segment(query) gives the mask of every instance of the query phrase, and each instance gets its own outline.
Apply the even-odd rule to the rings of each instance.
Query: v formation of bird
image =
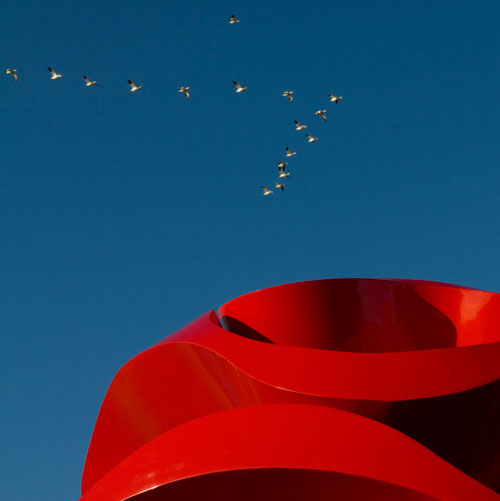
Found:
[[[285,187],[284,183],[280,181],[282,179],[290,177],[290,172],[285,171],[289,162],[277,161],[278,169],[278,181],[276,181],[274,187],[279,190],[284,191]],[[190,86],[180,86],[178,92],[183,94],[188,101],[190,98]],[[50,79],[54,80],[62,78],[63,74],[58,74],[52,67],[47,67],[50,74]],[[238,82],[233,80],[236,93],[241,93],[247,90],[248,87],[242,85]],[[294,91],[287,90],[282,93],[282,96],[287,98],[291,104],[294,102]],[[11,75],[16,83],[18,80],[17,70],[9,68],[5,70],[5,74]],[[327,110],[321,109],[315,112],[315,115],[319,117],[325,122],[327,121],[326,115]],[[130,92],[135,92],[142,89],[142,85],[137,85],[129,79]],[[99,85],[97,82],[90,79],[85,75],[82,76],[87,87]],[[330,102],[337,104],[344,98],[331,93],[329,94]],[[308,127],[301,123],[295,119],[295,130],[300,131]],[[312,143],[318,141],[319,137],[315,137],[311,134],[306,134],[307,142]],[[296,155],[296,152],[292,152],[287,145],[285,151],[286,157],[290,158]],[[262,186],[263,195],[266,196],[273,194],[273,191],[265,186]],[[229,20],[229,24],[237,24],[241,21],[233,14]]]

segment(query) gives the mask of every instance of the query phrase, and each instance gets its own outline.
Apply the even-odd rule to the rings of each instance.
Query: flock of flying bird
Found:
[[[286,167],[288,163],[281,160],[277,162],[278,166],[279,176],[280,179],[290,177],[290,172],[286,172]],[[325,123],[327,119],[326,116],[327,110],[320,110],[315,111],[315,115],[320,117]],[[334,102],[336,104],[344,98],[341,96],[337,96],[334,94],[329,94],[330,102]],[[290,103],[293,103],[293,91],[284,91],[282,94],[283,97],[287,97]],[[308,126],[296,120],[295,121],[295,128],[298,132],[304,129]],[[311,134],[306,134],[308,144],[315,142],[320,138],[315,137]],[[285,148],[285,155],[289,158],[295,156],[296,152],[291,151],[287,145]],[[273,191],[265,186],[261,186],[264,197],[273,193]],[[284,192],[285,184],[279,181],[275,181],[275,188],[280,189]],[[236,92],[241,92],[237,87]],[[237,86],[238,86],[237,82],[232,82]]]
[[[279,180],[290,177],[290,173],[285,170],[289,162],[278,161]],[[183,94],[188,101],[190,98],[190,86],[181,86],[177,91]],[[233,80],[236,94],[246,91],[248,88]],[[48,67],[50,74],[50,79],[55,80],[62,77],[62,74],[58,74],[54,69]],[[142,85],[137,85],[129,79],[130,92],[135,92],[142,89]],[[293,92],[288,90],[282,93],[282,96],[287,98],[291,104],[294,101]],[[315,115],[320,117],[323,121],[327,120],[326,116],[327,110],[320,109],[315,112]],[[84,82],[87,87],[98,85],[97,81],[94,81],[83,75]],[[344,98],[333,94],[329,94],[330,102],[337,104]],[[17,70],[8,68],[5,73],[12,76],[17,83],[18,77]],[[300,132],[308,126],[295,120],[295,129]],[[311,134],[306,134],[308,144],[315,142],[320,138],[315,137]],[[265,186],[261,186],[264,197],[273,193],[273,191]],[[274,187],[284,192],[285,184],[277,180]],[[287,158],[295,156],[296,152],[291,151],[286,145],[285,152]],[[229,24],[236,24],[241,21],[233,14],[230,19]]]
[[[290,177],[290,173],[285,170],[289,162],[277,161],[280,180],[281,179]],[[294,91],[287,91],[282,92],[282,96],[287,98],[291,104],[294,99],[293,97]],[[315,112],[315,115],[320,117],[324,121],[326,122],[326,115],[327,110],[320,109]],[[248,89],[244,87],[236,81],[232,81],[236,88],[235,92],[240,93]],[[331,93],[329,94],[330,102],[337,103],[344,98]],[[298,132],[308,127],[295,120],[295,127]],[[261,186],[264,196],[272,195],[273,191],[265,186]],[[311,134],[305,134],[309,143],[316,142],[319,138],[315,137]],[[280,189],[284,192],[285,184],[279,181],[275,181],[275,188]],[[296,152],[292,152],[286,145],[285,152],[287,157],[292,157],[296,155]],[[235,24],[240,22],[233,13],[228,24]],[[189,94],[183,90],[187,88],[180,87],[179,92],[184,92],[188,100],[189,98]]]

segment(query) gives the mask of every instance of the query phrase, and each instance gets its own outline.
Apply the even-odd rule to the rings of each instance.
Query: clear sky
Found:
[[[129,358],[213,307],[243,293],[287,282],[332,277],[396,277],[443,281],[500,292],[500,212],[499,207],[500,169],[498,1],[256,1],[177,2],[3,0],[1,17],[0,142],[2,179],[0,183],[1,365],[1,498],[10,500],[77,500],[86,451],[102,399],[114,374]],[[260,185],[273,186],[287,144],[298,154],[289,161],[285,192],[262,197]],[[176,92],[179,85],[191,85],[191,101]],[[345,97],[339,105],[327,102],[331,91]],[[232,79],[249,87],[245,93],[235,94]],[[7,68],[18,69],[19,82],[2,73]],[[313,114],[319,108],[328,110],[326,124]],[[310,127],[302,132],[294,131],[295,118]],[[281,96],[283,90],[294,90],[294,104]],[[83,73],[101,85],[85,88]],[[318,142],[307,145],[304,132],[320,137]],[[64,76],[50,81],[47,65]],[[144,88],[130,93],[127,78]],[[242,21],[236,25],[227,24],[232,12]]]

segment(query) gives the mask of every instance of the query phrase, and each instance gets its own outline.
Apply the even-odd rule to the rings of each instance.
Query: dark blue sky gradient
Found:
[[[500,291],[500,212],[499,207],[500,169],[498,1],[396,1],[241,2],[23,1],[3,0],[0,24],[1,69],[18,68],[19,82],[0,73],[2,180],[0,184],[0,272],[2,277],[1,426],[1,497],[10,501],[76,499],[87,447],[102,399],[114,374],[129,358],[213,307],[243,293],[281,283],[329,277],[398,277],[441,281]],[[289,161],[286,191],[263,198],[260,185],[273,186],[286,144],[298,153]],[[306,124],[321,141],[307,145],[303,132],[294,131],[294,118]],[[188,103],[176,89],[190,84],[192,97]],[[235,95],[232,79],[248,86],[248,92]],[[338,106],[327,101],[330,91],[345,96]],[[145,87],[137,93],[129,93],[128,78]],[[60,80],[50,81],[47,65],[64,75]],[[100,86],[85,88],[82,75],[98,80]],[[280,95],[286,89],[296,91],[293,105]],[[326,124],[313,114],[318,108],[328,109]],[[242,21],[237,26],[227,24],[233,11]]]

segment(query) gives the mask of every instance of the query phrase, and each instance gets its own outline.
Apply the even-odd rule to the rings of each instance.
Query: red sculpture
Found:
[[[232,300],[218,310],[207,313],[125,364],[114,378],[104,400],[91,441],[83,473],[81,501],[103,501],[179,499],[296,500],[312,499],[457,500],[500,500],[500,294],[431,282],[403,280],[339,279],[289,284],[255,292]]]

